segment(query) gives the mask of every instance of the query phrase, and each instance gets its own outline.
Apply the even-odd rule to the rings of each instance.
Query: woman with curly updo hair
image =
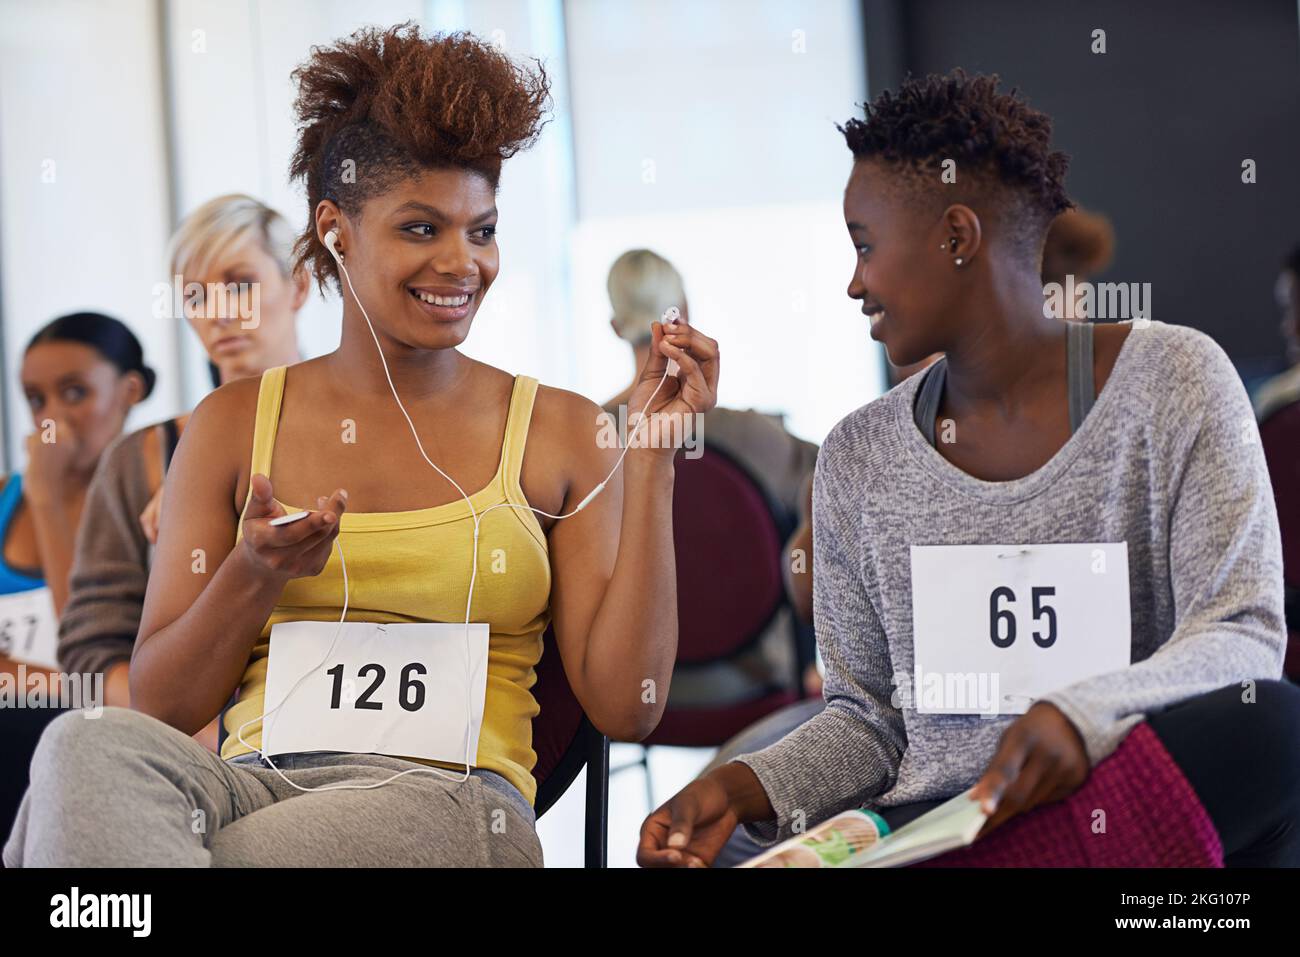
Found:
[[[548,623],[572,689],[595,726],[613,738],[638,741],[656,725],[666,701],[677,636],[672,525],[673,457],[683,422],[715,405],[718,346],[691,326],[661,326],[629,406],[652,413],[623,450],[606,440],[595,402],[470,359],[459,350],[499,270],[496,195],[503,161],[538,138],[549,98],[549,78],[468,34],[422,36],[417,26],[365,30],[313,53],[297,71],[299,136],[290,171],[306,188],[312,223],[297,241],[296,255],[321,284],[341,290],[342,342],[330,355],[225,385],[196,409],[171,467],[155,561],[130,674],[133,711],[107,708],[99,721],[63,718],[50,725],[33,765],[32,789],[5,852],[5,863],[31,865],[541,865],[533,814],[532,687]],[[232,698],[221,759],[190,739]]]
[[[1280,682],[1285,636],[1278,522],[1245,388],[1221,348],[1193,328],[1144,320],[1102,325],[1059,321],[1048,310],[1040,273],[1048,224],[1071,204],[1063,187],[1068,158],[1049,147],[1051,121],[990,77],[956,73],[906,81],[841,128],[854,159],[842,207],[857,259],[848,289],[893,363],[902,367],[939,352],[943,358],[837,423],[822,445],[813,482],[814,617],[825,669],[825,709],[774,744],[713,769],[652,814],[644,823],[638,859],[647,866],[710,864],[738,825],[760,846],[791,837],[840,812],[862,809],[884,834],[949,800],[980,837],[938,860],[958,866],[1300,865],[1300,688]]]

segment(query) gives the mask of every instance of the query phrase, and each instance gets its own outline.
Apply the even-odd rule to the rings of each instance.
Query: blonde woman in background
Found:
[[[787,552],[800,548],[811,556],[811,480],[818,447],[787,432],[779,415],[717,407],[703,413],[702,441],[737,461],[762,487],[767,496],[800,524],[786,546]],[[788,687],[793,669],[797,617],[811,621],[811,572],[791,574],[792,561],[785,561],[787,588],[792,607],[781,610],[759,639],[734,659],[706,665],[677,665],[672,680],[672,704],[677,707],[720,706],[753,698],[775,686]],[[606,283],[612,311],[610,323],[613,332],[631,346],[634,378],[649,354],[653,324],[670,308],[677,308],[682,322],[690,323],[688,305],[681,276],[669,261],[645,248],[624,252],[611,267]],[[620,407],[627,405],[636,378],[626,388],[603,404],[603,409],[617,419]],[[804,693],[820,695],[820,677],[811,664],[804,674]]]
[[[59,660],[66,673],[104,673],[106,705],[129,707],[128,667],[140,621],[161,504],[164,475],[188,418],[187,414],[127,435],[104,455],[88,494],[85,518],[78,536],[68,600],[60,625]],[[300,360],[295,319],[309,292],[307,275],[290,267],[295,231],[279,213],[249,196],[233,193],[206,202],[184,220],[169,244],[170,275],[185,289],[203,288],[204,296],[185,296],[185,319],[198,336],[222,384]],[[231,296],[219,293],[230,288],[257,289],[255,320],[242,320]],[[197,736],[215,751],[216,721]]]

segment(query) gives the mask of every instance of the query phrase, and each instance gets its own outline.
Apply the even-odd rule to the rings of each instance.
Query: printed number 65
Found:
[[[1008,648],[1014,643],[1017,633],[1017,622],[1013,611],[1000,605],[1000,601],[1015,602],[1017,597],[1011,588],[1002,585],[990,593],[990,639],[997,648]],[[1035,643],[1042,648],[1052,647],[1057,637],[1057,620],[1055,609],[1041,600],[1045,597],[1055,596],[1055,587],[1042,586],[1031,588],[1033,617],[1036,621],[1045,615],[1047,620],[1047,635],[1035,631],[1032,636]]]

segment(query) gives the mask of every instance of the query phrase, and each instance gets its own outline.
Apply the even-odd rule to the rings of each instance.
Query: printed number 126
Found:
[[[414,676],[428,674],[425,666],[417,661],[403,666],[400,676],[398,702],[403,709],[411,712],[418,711],[424,704],[426,691],[424,683]],[[386,669],[379,663],[367,663],[358,669],[358,678],[364,678],[373,674],[373,680],[363,693],[353,702],[353,708],[363,710],[382,710],[383,702],[370,699],[378,691],[386,676]],[[345,666],[341,663],[325,672],[333,678],[330,709],[341,709]]]

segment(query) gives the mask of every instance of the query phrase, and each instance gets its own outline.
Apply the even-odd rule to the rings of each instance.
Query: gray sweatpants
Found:
[[[424,773],[407,775],[379,788],[308,793],[294,789],[252,754],[224,762],[189,736],[152,717],[123,708],[106,708],[96,720],[76,711],[63,714],[46,728],[31,763],[31,782],[2,855],[6,866],[220,867],[259,866],[542,866],[542,852],[531,808],[518,790],[494,772],[477,770],[462,784]],[[274,757],[276,765],[297,785],[372,784],[418,764],[393,757],[325,752]]]

